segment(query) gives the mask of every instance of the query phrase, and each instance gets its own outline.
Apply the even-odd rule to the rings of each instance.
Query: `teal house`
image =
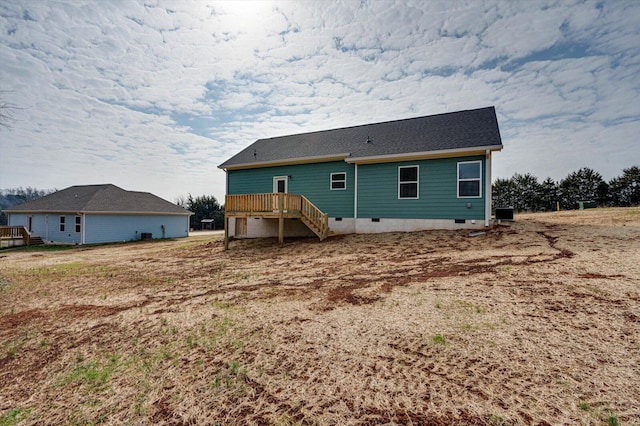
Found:
[[[17,205],[5,210],[8,215],[8,228],[18,228],[25,231],[24,235],[32,241],[36,239],[45,243],[84,244],[129,241],[151,238],[175,238],[188,236],[190,211],[147,192],[128,191],[111,184],[72,186],[40,198]]]
[[[219,166],[226,172],[226,221],[228,237],[256,237],[318,235],[321,239],[330,234],[367,233],[437,229],[484,228],[491,224],[491,179],[492,153],[503,148],[494,106],[477,109],[307,133],[258,140]]]

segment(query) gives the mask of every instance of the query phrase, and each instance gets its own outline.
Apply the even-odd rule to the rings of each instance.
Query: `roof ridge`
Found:
[[[488,107],[474,108],[465,110],[451,111],[442,113],[418,116],[386,121],[369,123],[335,128],[315,131],[282,135],[258,139],[255,141],[278,139],[285,138],[291,136],[301,136],[343,130],[359,128],[370,126],[384,125],[384,124],[405,122],[409,121],[443,116],[463,113],[468,112],[485,110],[490,109],[495,109],[495,106],[486,106]]]

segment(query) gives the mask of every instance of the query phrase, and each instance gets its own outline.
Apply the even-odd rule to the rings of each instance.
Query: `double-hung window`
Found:
[[[59,231],[61,232],[65,232],[65,223],[66,217],[64,216],[60,216],[59,219]]]
[[[417,166],[399,166],[398,171],[398,199],[418,199],[419,190],[419,167]]]
[[[346,188],[346,173],[344,172],[340,172],[338,173],[331,173],[330,180],[330,189],[333,190],[345,190]]]
[[[458,186],[457,192],[459,198],[477,198],[481,197],[481,161],[471,161],[467,162],[458,162],[458,180],[457,178]]]
[[[81,216],[75,216],[75,231],[76,233],[80,233],[81,231]]]

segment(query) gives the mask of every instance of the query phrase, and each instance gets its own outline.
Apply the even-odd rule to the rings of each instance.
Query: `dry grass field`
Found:
[[[229,251],[211,237],[87,247],[0,251],[0,425],[81,425],[92,424],[177,425],[198,424],[221,425],[451,425],[640,425],[640,208],[591,210],[516,216],[516,221],[472,238],[467,231],[442,231],[334,237],[320,243],[317,239],[287,239],[282,247],[272,240],[233,241]]]

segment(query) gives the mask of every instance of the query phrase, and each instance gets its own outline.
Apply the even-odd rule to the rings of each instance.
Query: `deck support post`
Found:
[[[228,217],[225,213],[224,218],[224,249],[225,251],[228,250],[229,246],[228,229]]]
[[[278,205],[279,213],[278,236],[278,240],[280,244],[283,244],[284,234],[284,193],[278,193]]]

